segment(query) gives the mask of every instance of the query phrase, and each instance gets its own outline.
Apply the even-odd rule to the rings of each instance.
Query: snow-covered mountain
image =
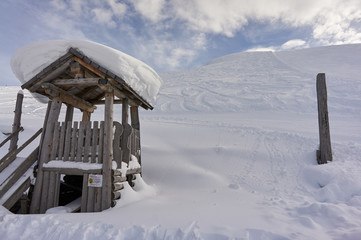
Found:
[[[143,181],[139,178],[135,189],[126,186],[122,198],[114,208],[101,213],[81,214],[13,215],[0,207],[0,233],[3,239],[246,239],[250,240],[267,239],[361,239],[361,84],[361,45],[355,44],[279,52],[247,52],[234,54],[215,59],[206,65],[186,71],[161,73],[164,83],[152,112],[141,111]],[[334,161],[322,166],[316,164],[315,152],[318,147],[318,128],[315,78],[318,72],[325,72],[327,80],[331,134]],[[32,99],[30,94],[25,92],[23,123],[25,136],[33,133],[41,126],[46,107]],[[1,87],[0,120],[0,131],[10,129],[17,87]],[[0,141],[6,137],[0,134]],[[103,113],[99,110],[99,119]]]

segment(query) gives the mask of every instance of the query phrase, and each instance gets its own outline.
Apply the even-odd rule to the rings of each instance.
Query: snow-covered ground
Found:
[[[116,207],[100,213],[73,214],[13,215],[0,206],[0,239],[221,239],[245,239],[250,240],[267,239],[361,239],[361,80],[361,45],[345,45],[284,52],[248,52],[224,56],[196,69],[160,74],[164,82],[153,111],[141,111],[143,179],[138,178],[135,189],[126,186]],[[318,147],[318,129],[315,79],[318,72],[325,72],[327,80],[332,148],[335,161],[323,166],[316,165],[315,151]],[[33,100],[29,93],[25,92],[22,124],[25,128],[23,141],[41,127],[46,106]],[[0,131],[10,132],[16,95],[20,87],[0,87]],[[98,108],[95,118],[102,119],[102,110]],[[114,114],[121,120],[120,106]],[[0,141],[6,137],[0,134]],[[7,150],[3,146],[2,155]]]

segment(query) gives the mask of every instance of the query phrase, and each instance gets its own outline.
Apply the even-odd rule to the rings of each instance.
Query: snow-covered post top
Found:
[[[123,78],[124,81],[143,98],[150,103],[154,102],[161,86],[162,81],[158,74],[149,66],[137,59],[117,50],[101,44],[89,41],[81,40],[52,40],[46,41],[36,42],[23,47],[16,52],[12,57],[11,62],[11,67],[14,73],[21,83],[25,83],[31,79],[42,70],[56,60],[67,53],[70,48],[76,48],[85,55],[105,68],[111,71],[119,77]]]

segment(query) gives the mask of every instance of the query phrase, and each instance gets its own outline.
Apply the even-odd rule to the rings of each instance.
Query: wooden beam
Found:
[[[91,112],[93,112],[96,108],[97,107],[87,101],[67,92],[60,88],[50,83],[44,83],[41,85],[43,89],[44,88],[47,94],[53,97],[57,97],[62,101],[65,103],[69,104],[80,109],[84,111]]]
[[[105,104],[105,100],[95,100],[93,101],[89,101],[94,105],[103,105]],[[115,101],[114,99],[114,104],[122,104],[123,102],[124,101],[120,99],[116,99]]]
[[[57,86],[66,86],[71,87],[78,86],[85,87],[94,86],[98,85],[98,80],[101,78],[77,78],[73,79],[57,79],[52,81],[52,85],[53,84]]]
[[[30,182],[30,177],[26,179],[19,187],[6,201],[3,205],[4,207],[8,209],[12,208],[15,204],[21,197],[23,194],[30,186],[31,180]]]

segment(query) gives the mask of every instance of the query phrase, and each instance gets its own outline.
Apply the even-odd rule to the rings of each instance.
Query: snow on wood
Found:
[[[137,59],[117,50],[101,44],[89,41],[79,40],[52,40],[33,43],[23,47],[16,52],[12,57],[11,62],[12,69],[17,78],[23,83],[28,81],[42,70],[67,52],[71,48],[75,48],[94,61],[113,72],[120,77],[124,79],[126,83],[130,86],[141,96],[149,102],[154,102],[160,88],[162,81],[158,74],[149,66]]]

